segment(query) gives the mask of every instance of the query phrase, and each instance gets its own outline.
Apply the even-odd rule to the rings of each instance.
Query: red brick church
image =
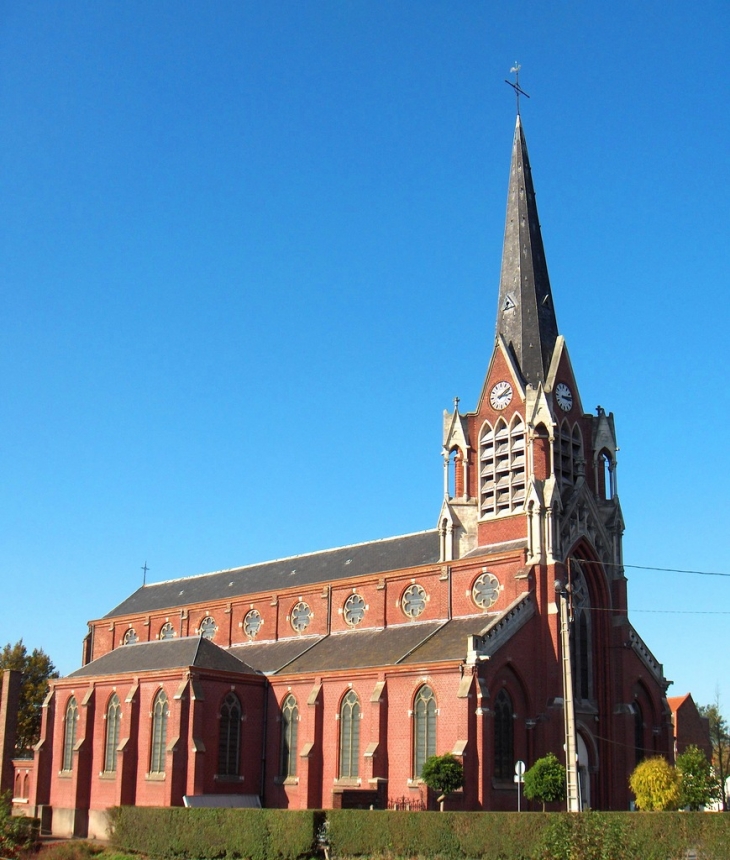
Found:
[[[28,793],[28,809],[40,812],[56,834],[105,835],[105,810],[113,805],[256,804],[271,807],[383,806],[397,798],[414,806],[434,804],[419,776],[426,757],[451,751],[465,765],[465,787],[448,801],[452,809],[515,810],[514,763],[530,763],[550,751],[564,758],[566,701],[572,699],[578,787],[583,808],[628,809],[628,775],[642,756],[657,752],[671,755],[672,731],[663,670],[627,618],[627,583],[622,565],[623,521],[616,483],[616,441],[613,414],[585,412],[564,339],[558,331],[522,123],[518,116],[513,144],[494,344],[485,380],[473,411],[443,414],[444,495],[435,529],[141,587],[89,627],[83,667],[55,683],[46,700]],[[561,648],[560,599],[569,602],[569,649]],[[562,662],[568,667],[573,689],[564,690]]]

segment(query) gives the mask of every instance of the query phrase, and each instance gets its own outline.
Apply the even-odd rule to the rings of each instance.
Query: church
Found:
[[[558,328],[522,122],[518,114],[513,138],[499,295],[484,296],[484,315],[496,303],[496,335],[487,374],[473,410],[443,413],[444,494],[434,502],[435,529],[144,586],[90,625],[81,668],[53,683],[43,707],[42,734],[29,767],[28,805],[56,835],[105,836],[107,808],[117,805],[256,805],[285,808],[435,808],[435,799],[421,780],[422,765],[430,755],[451,753],[464,765],[465,787],[448,798],[447,808],[461,810],[516,810],[515,765],[553,752],[563,760],[573,751],[577,808],[624,810],[631,804],[627,777],[644,755],[671,754],[672,729],[663,670],[630,622],[622,554],[623,519],[617,491],[617,445],[613,414],[585,412],[565,341]]]

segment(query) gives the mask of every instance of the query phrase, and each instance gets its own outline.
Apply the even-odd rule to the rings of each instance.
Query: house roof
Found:
[[[71,673],[67,678],[91,677],[112,675],[135,674],[170,669],[178,669],[187,667],[243,674],[255,674],[255,670],[229,652],[207,639],[200,637],[186,637],[178,639],[153,641],[122,646],[104,655]]]
[[[254,593],[283,590],[298,585],[307,585],[437,563],[439,559],[439,538],[436,529],[422,532],[285,558],[242,567],[142,586],[107,614],[105,618],[144,613],[189,604],[228,599]]]

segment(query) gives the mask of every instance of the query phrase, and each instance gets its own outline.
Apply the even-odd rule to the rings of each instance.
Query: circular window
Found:
[[[495,575],[490,573],[484,573],[475,580],[472,590],[472,599],[476,605],[483,609],[487,609],[491,607],[496,603],[499,596],[500,588],[499,581]]]
[[[245,615],[243,625],[244,632],[248,637],[252,638],[256,636],[260,629],[262,624],[262,619],[260,614],[257,609],[252,609]]]
[[[211,616],[206,616],[202,621],[199,628],[199,634],[202,638],[213,639],[217,630],[217,626],[214,620]]]
[[[159,637],[160,640],[168,640],[174,638],[175,633],[173,626],[170,622],[166,622],[160,630]]]
[[[417,584],[413,584],[404,591],[401,602],[403,611],[409,618],[415,618],[422,614],[426,606],[426,593],[423,587]]]
[[[293,629],[299,633],[303,632],[309,625],[311,621],[312,613],[310,607],[305,602],[298,602],[293,608],[290,615],[290,622]]]
[[[129,628],[125,633],[123,639],[123,644],[128,645],[135,644],[138,640],[138,636],[133,628]]]
[[[343,611],[345,620],[348,625],[353,627],[359,624],[363,619],[365,612],[365,600],[360,594],[351,594],[345,602]]]

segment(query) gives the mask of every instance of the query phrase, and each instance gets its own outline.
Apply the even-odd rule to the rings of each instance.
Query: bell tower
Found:
[[[588,543],[597,560],[620,568],[623,525],[616,489],[616,445],[613,417],[599,408],[596,416],[584,412],[564,338],[559,334],[522,120],[518,114],[513,139],[494,348],[476,410],[461,414],[457,400],[453,412],[444,412],[443,452],[445,473],[444,499],[439,520],[444,561],[487,551],[491,547],[524,546],[526,564],[563,564],[571,551],[581,540]]]

